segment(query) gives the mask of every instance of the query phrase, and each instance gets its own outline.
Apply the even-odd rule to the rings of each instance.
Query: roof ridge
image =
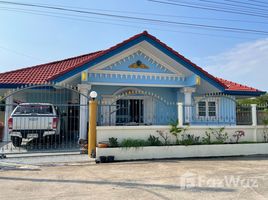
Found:
[[[78,58],[85,56],[89,56],[94,54],[101,53],[105,54],[108,51],[110,51],[117,47],[122,45],[130,40],[132,40],[142,35],[150,35],[147,31],[143,31],[143,32],[137,34],[109,48],[104,50],[101,50],[90,53],[84,54],[77,56],[70,57],[65,59],[53,61],[36,65],[27,67],[25,67],[18,69],[5,72],[1,73],[0,74],[0,75],[12,73],[26,70],[34,68],[41,67],[44,65],[46,65],[53,64],[70,60]],[[57,74],[56,73],[53,77],[57,76]],[[100,56],[102,56],[101,54]],[[81,63],[83,63],[82,61]]]
[[[101,54],[97,56],[100,57],[106,54],[106,53],[111,51],[123,45],[128,42],[137,38],[143,35],[150,35],[147,31],[143,31],[143,32],[137,34],[127,39],[122,41],[123,42],[118,43],[115,45],[107,49],[103,50],[99,52]],[[48,80],[52,80],[59,76],[59,75],[63,74],[67,71],[73,70],[72,69],[77,67],[77,66],[85,64],[85,63],[89,61],[84,61],[74,66],[69,69],[64,70],[56,74],[53,74],[55,75],[49,77]]]
[[[200,71],[204,73],[205,75],[209,76],[215,81],[221,85],[225,87],[225,84],[221,83],[223,82],[218,81],[217,77],[211,74],[205,70],[201,67],[196,64],[189,59],[185,57],[177,51],[170,47],[159,39],[154,36],[150,34],[146,31],[145,31],[142,33],[148,36],[152,39],[160,43],[162,46],[175,54],[185,61],[191,64]]]

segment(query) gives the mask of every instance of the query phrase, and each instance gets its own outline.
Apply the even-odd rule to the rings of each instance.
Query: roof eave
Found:
[[[266,92],[264,91],[240,91],[230,90],[226,90],[225,89],[224,94],[232,95],[241,96],[249,96],[256,97],[266,94]]]

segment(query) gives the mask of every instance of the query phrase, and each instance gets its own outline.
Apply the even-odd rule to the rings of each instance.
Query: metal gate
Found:
[[[177,105],[175,101],[166,99],[166,98],[154,93],[136,89],[132,89],[130,90],[126,90],[119,94],[107,99],[103,99],[99,102],[98,107],[98,126],[139,126],[146,125],[144,126],[155,125],[167,125],[176,120],[177,118]]]
[[[79,151],[80,125],[80,110],[88,111],[88,103],[82,104],[80,102],[80,98],[83,97],[88,102],[88,97],[80,93],[77,88],[67,85],[43,84],[41,85],[30,85],[16,89],[7,93],[0,101],[0,121],[2,121],[2,142],[0,142],[0,153],[23,153],[46,152],[69,151]],[[83,120],[87,120],[87,115],[85,115]],[[87,126],[87,122],[83,124]]]

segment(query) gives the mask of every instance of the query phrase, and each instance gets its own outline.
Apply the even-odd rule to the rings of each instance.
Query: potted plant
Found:
[[[98,145],[99,148],[107,148],[109,146],[108,143],[109,142],[103,141],[101,142],[99,142]]]

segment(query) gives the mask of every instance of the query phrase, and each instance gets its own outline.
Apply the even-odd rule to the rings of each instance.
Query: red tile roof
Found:
[[[0,73],[0,85],[3,84],[40,84],[52,81],[58,77],[77,68],[78,68],[84,64],[102,56],[116,49],[137,38],[141,36],[145,36],[155,41],[168,50],[183,60],[191,65],[199,71],[222,86],[229,91],[261,92],[261,91],[251,87],[246,86],[236,83],[219,78],[215,77],[204,70],[168,46],[155,37],[144,31],[108,49],[79,56],[57,61],[16,70],[3,73]]]
[[[257,92],[261,92],[261,91],[255,88],[246,86],[241,84],[226,80],[221,78],[217,78],[219,81],[225,85],[225,90],[232,91],[244,91]]]
[[[73,69],[76,67],[80,66],[80,62],[81,63],[94,58],[99,55],[101,51],[97,52],[96,52],[79,56],[66,59],[58,61],[48,63],[34,66],[21,69],[7,72],[5,73],[0,73],[0,84],[40,84],[51,81],[53,78]]]

